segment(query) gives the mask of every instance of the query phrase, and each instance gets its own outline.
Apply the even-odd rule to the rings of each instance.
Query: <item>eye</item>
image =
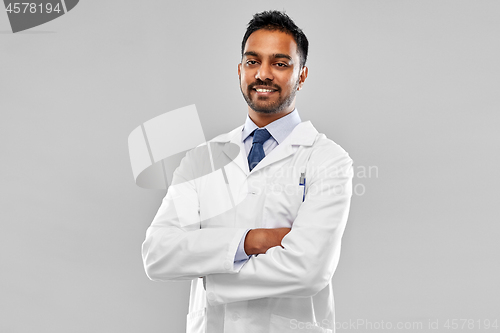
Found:
[[[282,68],[288,67],[288,65],[284,63],[277,63],[275,64],[279,67],[283,67]]]
[[[257,63],[255,60],[247,60],[246,63],[248,65],[253,65]]]

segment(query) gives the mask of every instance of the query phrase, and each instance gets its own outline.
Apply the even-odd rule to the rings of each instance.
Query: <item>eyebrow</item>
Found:
[[[292,61],[292,59],[290,55],[278,53],[276,54],[274,54],[270,57],[275,58],[284,58],[289,60]],[[243,56],[252,56],[259,57],[259,54],[255,52],[251,51],[248,51],[244,53]]]

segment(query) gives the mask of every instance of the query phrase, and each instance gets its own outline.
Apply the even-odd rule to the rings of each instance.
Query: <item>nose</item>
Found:
[[[274,78],[272,73],[272,69],[270,65],[266,63],[262,63],[258,70],[257,71],[255,77],[256,79],[260,79],[261,81],[270,80],[272,81]]]

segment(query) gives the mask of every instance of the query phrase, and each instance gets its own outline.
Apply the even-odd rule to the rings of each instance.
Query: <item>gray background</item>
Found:
[[[252,13],[268,9],[285,9],[310,38],[309,77],[298,97],[299,113],[349,152],[355,163],[357,189],[343,243],[343,253],[334,280],[338,322],[363,320],[374,323],[423,322],[423,333],[429,322],[439,321],[441,332],[446,319],[475,319],[474,332],[480,331],[477,320],[500,318],[499,173],[500,1],[223,1],[82,1],[71,12],[53,21],[23,33],[11,34],[6,12],[0,12],[0,147],[1,151],[0,332],[183,332],[187,309],[188,283],[151,283],[143,271],[139,246],[165,192],[138,188],[134,185],[128,154],[127,137],[134,128],[159,114],[196,103],[207,139],[243,124],[247,108],[238,87],[237,64],[240,59],[240,42]],[[376,329],[363,326],[340,331],[372,332]]]

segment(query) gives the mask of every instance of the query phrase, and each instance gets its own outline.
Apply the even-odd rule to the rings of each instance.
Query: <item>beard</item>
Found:
[[[250,108],[256,112],[260,113],[269,114],[274,114],[279,113],[291,105],[296,95],[297,90],[300,81],[300,77],[299,77],[289,95],[285,96],[282,96],[282,91],[281,87],[269,81],[262,81],[258,79],[253,83],[248,86],[246,91],[243,91],[240,79],[240,89],[246,102]],[[255,86],[267,86],[276,90],[276,92],[278,95],[278,99],[274,101],[266,101],[262,100],[254,102],[252,99],[251,94]]]

